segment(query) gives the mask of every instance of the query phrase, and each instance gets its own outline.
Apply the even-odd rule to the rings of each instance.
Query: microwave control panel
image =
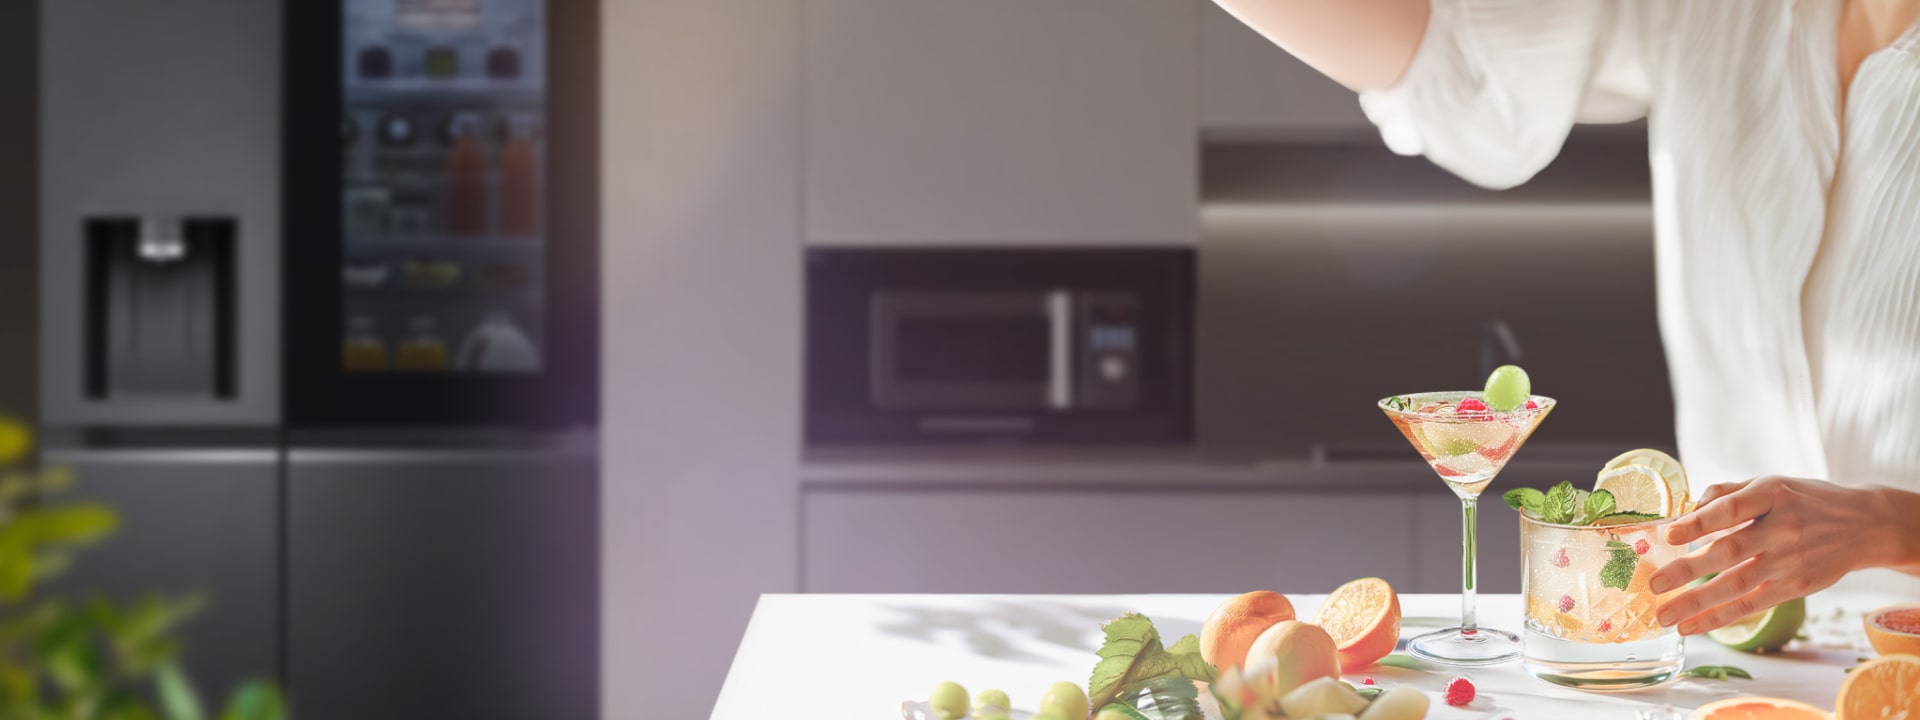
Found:
[[[1081,409],[1123,410],[1135,407],[1140,400],[1140,314],[1136,297],[1121,293],[1076,293],[1078,340],[1075,350],[1075,371],[1074,406]]]

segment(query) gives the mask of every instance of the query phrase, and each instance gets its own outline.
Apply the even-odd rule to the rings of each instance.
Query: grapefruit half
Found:
[[[1339,587],[1324,600],[1313,615],[1311,623],[1324,629],[1336,641],[1342,672],[1350,672],[1377,662],[1395,650],[1399,637],[1402,614],[1397,594],[1385,580],[1370,577],[1351,581]]]

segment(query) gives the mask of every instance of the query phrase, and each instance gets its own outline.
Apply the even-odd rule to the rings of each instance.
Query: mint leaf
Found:
[[[1625,512],[1614,512],[1595,519],[1589,523],[1595,526],[1607,526],[1637,523],[1661,519],[1661,515],[1653,513]]]
[[[1570,481],[1563,481],[1550,489],[1544,497],[1541,521],[1551,524],[1568,524],[1574,519],[1576,490]]]
[[[1106,638],[1097,653],[1099,658],[1089,678],[1088,693],[1092,707],[1101,707],[1111,702],[1125,690],[1166,677],[1211,682],[1214,678],[1213,668],[1200,656],[1198,638],[1192,635],[1184,636],[1170,648],[1164,648],[1150,619],[1136,613],[1128,613],[1102,626]]]
[[[1588,496],[1584,505],[1584,512],[1582,524],[1601,518],[1613,513],[1616,507],[1616,501],[1612,493],[1606,490],[1596,490]]]
[[[1733,678],[1752,679],[1751,674],[1741,668],[1730,666],[1699,666],[1685,671],[1684,676],[1706,679],[1725,680],[1731,677]]]
[[[1638,557],[1631,546],[1617,540],[1611,540],[1606,544],[1610,556],[1600,573],[1600,581],[1604,587],[1625,590],[1630,583],[1638,564]]]
[[[1545,501],[1545,494],[1532,488],[1516,488],[1503,494],[1502,499],[1509,506],[1516,510],[1536,518],[1541,515]]]

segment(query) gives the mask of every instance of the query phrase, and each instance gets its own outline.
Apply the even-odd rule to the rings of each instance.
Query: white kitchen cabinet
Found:
[[[1407,493],[1328,493],[1189,491],[1047,491],[852,490],[809,492],[803,500],[802,588],[808,592],[895,593],[1076,593],[1239,592],[1262,588],[1301,593],[1324,593],[1355,577],[1374,575],[1403,588],[1414,583],[1413,557],[1415,495]]]
[[[1029,244],[1165,244],[1197,241],[1198,27],[1202,3],[1189,0],[810,0],[804,22],[804,227],[808,242],[824,245]]]
[[[1368,139],[1375,132],[1359,107],[1355,94],[1282,50],[1211,2],[1205,2],[1201,27],[1201,125],[1207,138],[1217,140],[1291,140]]]

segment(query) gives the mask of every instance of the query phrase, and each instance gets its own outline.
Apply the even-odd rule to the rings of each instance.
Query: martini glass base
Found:
[[[1520,639],[1515,635],[1501,630],[1479,627],[1470,631],[1461,627],[1451,627],[1415,637],[1408,642],[1407,651],[1415,657],[1433,663],[1458,666],[1476,666],[1497,664],[1518,659],[1521,653]]]

